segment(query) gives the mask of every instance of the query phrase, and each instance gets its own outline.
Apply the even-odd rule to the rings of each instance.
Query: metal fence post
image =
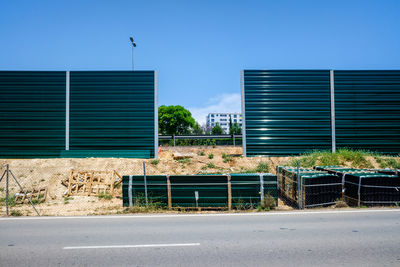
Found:
[[[362,176],[359,177],[358,193],[358,207],[360,207],[361,201],[360,193],[362,192],[360,192],[361,184]]]
[[[235,148],[235,134],[233,134],[233,145]]]
[[[305,186],[304,185],[304,177],[301,176],[300,181],[301,185],[300,183],[301,187],[301,209],[304,209],[305,205],[304,203],[305,203],[304,191],[303,191]]]
[[[69,150],[70,148],[70,71],[66,71],[66,105],[65,122],[66,120],[65,129],[65,150]]]
[[[9,216],[9,164],[6,164],[6,215]]]
[[[332,153],[335,153],[336,151],[336,130],[335,107],[335,99],[334,80],[334,71],[332,70],[330,70],[330,90],[331,118],[331,141],[332,149],[331,147]]]
[[[198,191],[194,191],[195,196],[196,208],[199,209],[198,202],[199,196],[199,192]]]
[[[171,188],[170,176],[168,174],[167,176],[167,190],[168,204],[168,208],[171,209],[172,209],[172,203]]]
[[[145,195],[146,208],[148,208],[148,199],[147,188],[147,184],[146,169],[145,162],[143,162],[144,179]]]
[[[261,202],[261,204],[264,199],[264,187],[263,174],[261,174],[259,175],[260,179],[260,202]]]
[[[175,148],[175,134],[173,134],[173,145]]]
[[[342,201],[345,201],[345,194],[344,196],[345,190],[345,175],[347,174],[343,174],[342,179]]]
[[[132,207],[133,206],[132,195],[132,175],[129,175],[128,191],[128,195],[129,207]]]
[[[297,175],[296,175],[298,193],[298,208],[300,209],[302,208],[301,193],[301,187],[300,170],[299,162],[297,159]]]
[[[37,214],[39,216],[40,216],[39,212],[36,209],[32,201],[31,200],[31,199],[27,194],[26,192],[20,184],[15,176],[12,172],[13,171],[9,170],[10,173],[19,187],[22,192],[23,192],[25,196],[28,200],[33,208]]]

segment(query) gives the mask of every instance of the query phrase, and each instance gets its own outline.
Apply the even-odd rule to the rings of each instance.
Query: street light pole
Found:
[[[134,41],[133,37],[130,37],[130,39],[132,46],[132,72],[134,69],[134,48],[136,47],[136,43]]]

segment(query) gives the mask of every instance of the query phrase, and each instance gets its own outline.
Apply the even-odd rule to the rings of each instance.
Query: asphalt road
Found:
[[[375,211],[365,209],[352,212],[291,212],[279,213],[227,215],[182,215],[130,216],[75,218],[30,218],[0,219],[0,266],[7,266],[295,266],[400,266],[400,209]]]

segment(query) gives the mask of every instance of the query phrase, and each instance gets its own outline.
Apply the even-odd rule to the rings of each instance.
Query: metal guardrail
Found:
[[[158,138],[160,140],[173,140],[174,142],[174,147],[175,145],[175,141],[178,140],[191,140],[210,139],[218,140],[227,139],[233,139],[233,143],[234,147],[236,144],[235,140],[237,139],[241,139],[243,135],[235,135],[226,134],[222,135],[159,135]]]
[[[218,139],[237,138],[242,138],[242,135],[231,135],[227,134],[225,135],[159,135],[159,139],[162,140],[171,140],[175,138],[176,140],[191,139]]]

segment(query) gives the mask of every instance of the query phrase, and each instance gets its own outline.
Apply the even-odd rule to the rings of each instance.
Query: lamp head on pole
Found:
[[[130,40],[131,42],[133,47],[136,47],[136,43],[135,43],[133,38],[131,37],[130,36]]]

